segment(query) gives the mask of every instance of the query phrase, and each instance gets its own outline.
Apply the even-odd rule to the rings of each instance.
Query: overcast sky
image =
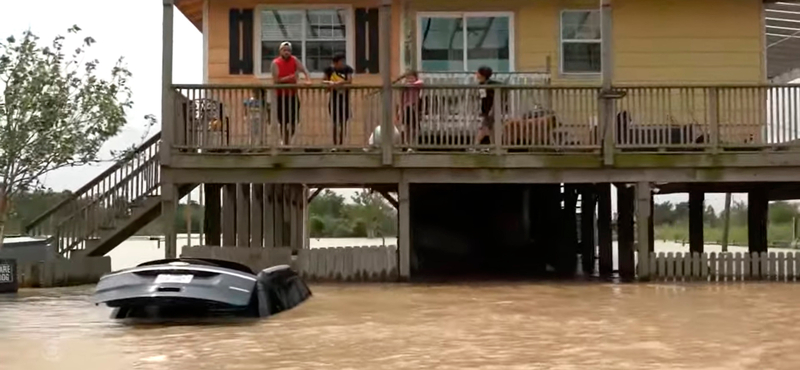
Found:
[[[97,39],[92,55],[108,68],[118,57],[123,56],[134,76],[131,80],[135,104],[129,116],[129,124],[122,133],[107,144],[104,153],[111,149],[127,147],[138,142],[145,130],[143,116],[147,114],[160,115],[161,44],[162,10],[161,1],[151,0],[130,1],[108,0],[56,0],[22,1],[2,0],[0,7],[0,38],[18,34],[29,28],[46,42],[75,24],[83,28],[83,35],[89,35]],[[180,12],[175,11],[174,83],[202,83],[202,35]],[[108,167],[104,165],[66,169],[49,174],[44,183],[55,190],[77,189]],[[723,208],[724,194],[708,194],[706,202],[719,211]],[[687,201],[687,195],[657,196],[657,201]],[[733,199],[746,201],[746,194],[736,194]],[[150,134],[157,132],[161,128],[155,127]]]

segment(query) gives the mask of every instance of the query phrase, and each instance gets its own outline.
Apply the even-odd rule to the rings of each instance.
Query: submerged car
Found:
[[[238,263],[223,260],[194,258],[178,258],[157,260],[143,263],[135,267],[107,274],[101,278],[96,287],[93,298],[94,304],[104,304],[115,309],[112,317],[119,319],[130,318],[201,317],[220,315],[252,317],[267,317],[293,308],[311,297],[311,291],[299,275],[287,265],[274,266],[263,270],[256,274],[248,267]]]

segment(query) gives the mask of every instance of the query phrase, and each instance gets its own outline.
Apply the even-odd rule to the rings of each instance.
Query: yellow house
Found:
[[[579,192],[582,212],[592,218],[597,205],[600,271],[611,272],[611,183],[616,184],[621,218],[618,248],[620,274],[633,275],[633,205],[640,221],[651,217],[653,189],[691,189],[690,208],[703,213],[703,192],[749,192],[750,251],[766,252],[768,200],[795,196],[800,178],[800,85],[766,84],[776,73],[766,60],[771,44],[796,42],[800,29],[768,24],[763,0],[163,0],[162,132],[147,141],[127,161],[118,163],[28,228],[57,224],[53,234],[60,254],[102,255],[160,214],[166,220],[175,219],[179,199],[201,183],[204,189],[206,246],[303,248],[307,203],[325,187],[369,187],[385,195],[398,210],[397,262],[385,264],[407,279],[411,275],[412,184],[550,184],[550,191],[534,196],[548,198],[545,217],[573,229]],[[343,54],[355,71],[355,86],[273,86],[269,71],[281,42],[292,42],[293,50],[318,82],[334,55]],[[173,18],[176,7],[203,33],[204,81],[203,85],[173,85]],[[637,221],[638,257],[640,278],[657,262],[649,257],[652,227]],[[499,73],[500,84],[487,88],[469,79],[481,65]],[[166,255],[176,257],[178,243],[174,222],[165,223]],[[702,217],[691,220],[691,251],[702,251]],[[510,207],[531,208],[529,201],[540,188],[528,188],[515,199],[505,198]],[[423,73],[423,84],[391,83],[410,68]],[[109,224],[86,222],[85,214],[103,214],[112,208],[119,213]],[[594,240],[582,238],[585,265],[593,264]],[[593,235],[593,222],[581,223],[581,235]],[[347,101],[346,118],[336,113],[341,100]],[[532,227],[530,212],[517,220]],[[81,206],[87,212],[56,212]],[[298,126],[294,135],[276,132]],[[335,264],[350,264],[339,253]],[[435,196],[463,196],[442,191]],[[86,199],[100,199],[85,206]]]
[[[599,0],[459,0],[392,0],[391,74],[394,78],[411,65],[424,72],[471,72],[483,63],[503,72],[549,72],[554,83],[599,83],[601,72],[601,32]],[[613,23],[611,35],[614,83],[630,84],[665,83],[717,84],[722,83],[766,83],[766,55],[762,0],[612,0]],[[356,83],[379,83],[378,50],[378,8],[381,2],[373,0],[305,1],[215,0],[176,0],[177,7],[204,33],[207,83],[253,83],[270,78],[265,74],[280,42],[288,40],[296,45],[295,50],[312,72],[319,72],[327,66],[333,53],[342,52],[357,71]]]

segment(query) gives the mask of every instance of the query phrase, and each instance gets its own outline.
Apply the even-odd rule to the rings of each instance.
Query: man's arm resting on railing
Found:
[[[311,79],[308,71],[306,67],[303,62],[296,58],[297,57],[291,56],[296,59],[295,60],[297,64],[298,68],[299,71],[304,75],[306,84],[310,84],[311,83]]]

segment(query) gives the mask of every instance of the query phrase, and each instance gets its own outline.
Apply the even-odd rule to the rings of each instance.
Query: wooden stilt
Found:
[[[223,230],[222,231],[223,247],[231,247],[236,246],[236,194],[237,184],[225,184],[223,187],[222,219]]]
[[[621,183],[616,185],[617,191],[617,203],[618,217],[617,222],[618,268],[619,274],[622,279],[629,280],[635,278],[634,251],[633,217],[635,196],[634,189],[626,186],[626,184]]]
[[[691,190],[689,193],[689,235],[690,253],[703,253],[704,249],[704,231],[703,227],[704,205],[704,192],[697,190]]]
[[[601,276],[608,277],[612,275],[613,271],[613,250],[612,225],[611,220],[612,216],[611,197],[611,184],[605,183],[603,184],[598,184],[596,188],[598,193],[598,217],[597,226],[598,230],[599,262],[599,272]]]
[[[249,183],[237,184],[236,205],[237,203],[236,212],[236,222],[237,244],[238,247],[250,247],[250,189],[251,187]]]
[[[583,273],[589,275],[594,274],[596,242],[595,244],[596,205],[597,203],[595,195],[594,187],[589,186],[584,188],[581,195],[581,217],[580,221],[581,231],[581,242],[582,269]]]
[[[204,214],[205,246],[221,246],[221,214],[222,210],[221,199],[221,185],[217,184],[204,184],[205,202]]]

